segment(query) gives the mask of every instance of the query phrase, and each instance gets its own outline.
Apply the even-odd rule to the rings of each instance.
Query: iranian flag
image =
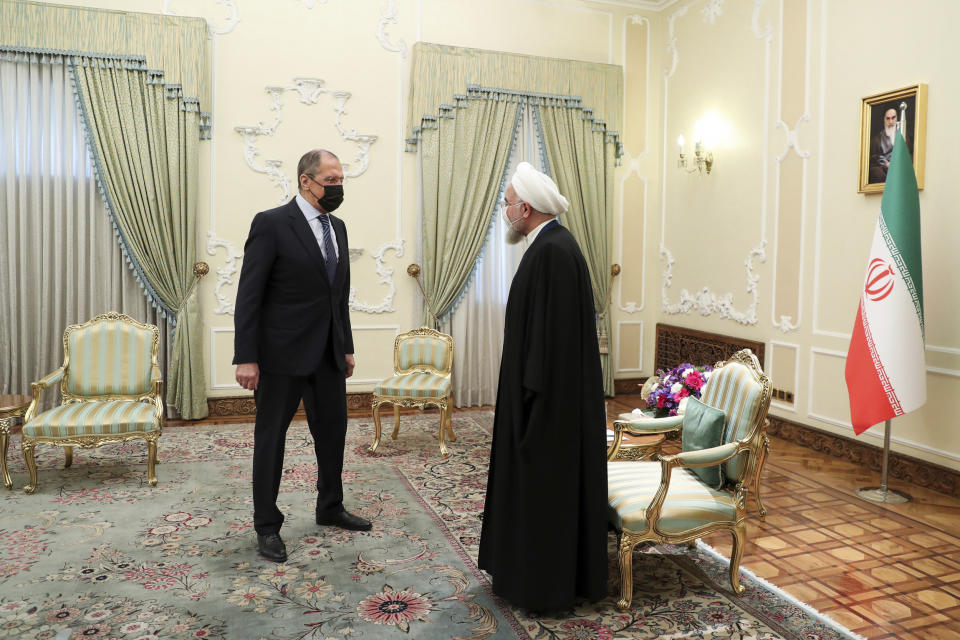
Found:
[[[917,182],[909,152],[901,135],[897,135],[892,153],[877,223],[846,363],[845,376],[849,395],[852,424],[857,435],[874,425],[918,408],[926,402],[926,378],[924,344],[924,322],[919,203]]]

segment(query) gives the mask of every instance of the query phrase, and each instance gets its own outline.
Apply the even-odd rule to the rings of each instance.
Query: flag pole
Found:
[[[887,419],[885,422],[884,443],[882,462],[881,479],[881,487],[867,487],[856,490],[857,495],[862,498],[869,501],[888,504],[903,504],[912,500],[911,495],[888,488],[887,483],[890,444],[891,420]]]

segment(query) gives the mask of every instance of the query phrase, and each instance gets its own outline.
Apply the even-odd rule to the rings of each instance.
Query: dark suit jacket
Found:
[[[344,355],[354,352],[349,314],[350,266],[346,228],[342,220],[330,215],[339,248],[338,268],[333,283],[329,282],[322,253],[315,236],[294,198],[284,206],[258,213],[253,219],[246,243],[235,307],[235,347],[234,364],[257,362],[261,370],[286,375],[308,375],[316,370],[331,344],[336,363],[343,370],[347,369]]]

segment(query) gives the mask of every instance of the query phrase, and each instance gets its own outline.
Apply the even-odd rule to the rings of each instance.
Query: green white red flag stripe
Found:
[[[857,435],[878,423],[919,408],[926,402],[926,380],[919,196],[912,160],[902,137],[898,135],[894,145],[875,232],[846,363],[845,376],[849,394],[852,424]]]

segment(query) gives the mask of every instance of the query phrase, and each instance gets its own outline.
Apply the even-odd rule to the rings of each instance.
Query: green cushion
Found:
[[[22,431],[25,436],[54,438],[71,437],[87,435],[115,435],[142,432],[154,431],[160,428],[160,423],[155,414],[156,406],[152,403],[129,401],[95,401],[65,404],[40,414],[24,425]]]
[[[677,535],[714,522],[733,522],[737,518],[733,494],[708,487],[694,474],[692,469],[678,468],[671,473],[670,487],[663,505],[657,527],[663,533]],[[639,532],[645,531],[648,527],[646,511],[659,487],[661,478],[661,462],[612,461],[608,463],[608,503],[609,517],[618,529]]]
[[[684,414],[682,426],[682,451],[697,451],[718,446],[723,443],[725,422],[725,412],[707,405],[695,398],[690,397]],[[724,483],[723,466],[718,464],[710,467],[699,467],[689,469],[711,488],[720,489]]]
[[[420,398],[443,398],[449,396],[451,389],[451,379],[426,372],[416,372],[391,377],[377,384],[374,390],[375,395],[383,397]]]

